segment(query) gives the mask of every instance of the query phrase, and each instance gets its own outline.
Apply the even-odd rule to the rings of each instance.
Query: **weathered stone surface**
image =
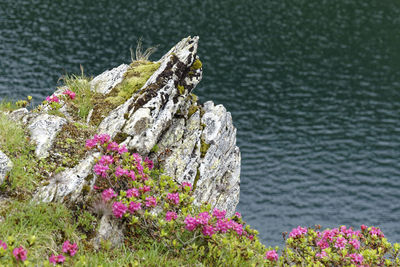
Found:
[[[51,146],[53,141],[57,134],[61,130],[62,126],[68,121],[66,119],[44,113],[37,116],[29,122],[28,128],[31,134],[31,138],[36,144],[35,154],[39,158],[43,158],[47,157],[49,153],[48,151]]]
[[[110,70],[106,71],[101,74],[97,76],[90,82],[91,88],[91,90],[95,91],[102,94],[107,94],[118,84],[123,80],[124,75],[130,66],[126,64],[123,64],[119,66]]]
[[[96,158],[101,155],[98,153],[93,153],[84,158],[78,165],[73,168],[69,169],[57,174],[50,180],[49,184],[39,189],[35,195],[34,200],[46,202],[57,201],[63,201],[65,197],[72,201],[76,200],[81,194],[84,185],[88,185],[91,189],[95,182],[95,178],[88,181],[85,180],[91,172]]]
[[[160,67],[136,93],[124,103],[109,113],[97,128],[97,133],[107,133],[112,137],[123,136],[124,142],[130,150],[151,158],[171,176],[179,182],[188,181],[194,184],[195,190],[196,203],[206,201],[218,208],[227,210],[227,215],[232,215],[239,200],[240,168],[240,154],[239,149],[236,145],[236,130],[233,125],[231,116],[222,105],[215,105],[210,101],[202,105],[198,104],[196,98],[190,94],[202,78],[202,68],[193,68],[193,64],[198,58],[197,53],[198,37],[189,37],[182,40],[159,60]],[[78,165],[73,168],[66,170],[51,178],[50,183],[38,191],[36,199],[46,201],[52,201],[69,199],[73,200],[78,198],[85,185],[92,187],[95,178],[85,181],[93,166],[96,155],[90,154],[80,161]],[[128,66],[122,65],[97,77],[90,83],[97,92],[107,94],[121,81]],[[29,119],[29,127],[43,130],[43,141],[39,142],[36,131],[34,140],[38,143],[38,155],[46,155],[47,140],[51,139],[64,122],[57,117],[47,115],[46,119],[54,122],[46,127],[54,129],[51,134],[39,127],[44,115]],[[104,229],[108,229],[107,222],[108,218],[104,218]],[[159,148],[157,152],[151,150],[156,144]]]
[[[8,172],[12,169],[13,165],[12,161],[1,151],[0,152],[0,185],[3,183],[6,176]]]
[[[95,249],[99,249],[101,247],[101,243],[105,241],[107,241],[111,243],[111,247],[117,247],[123,243],[124,237],[123,232],[121,228],[117,223],[118,222],[109,217],[111,216],[109,215],[103,215],[100,221],[100,225],[99,227],[97,236],[93,239],[93,244],[95,248]]]
[[[199,169],[200,175],[196,185],[197,187],[195,191],[196,201],[199,202],[207,201],[214,204],[218,208],[226,210],[228,215],[233,215],[234,211],[239,200],[240,180],[240,163],[241,159],[239,149],[236,145],[236,129],[233,127],[231,114],[221,105],[214,106],[213,102],[209,101],[204,104],[205,113],[202,118],[202,122],[205,126],[201,138],[203,142],[210,145],[200,165]]]

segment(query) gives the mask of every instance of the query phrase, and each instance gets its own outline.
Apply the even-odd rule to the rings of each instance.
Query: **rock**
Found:
[[[29,122],[28,128],[30,132],[32,141],[35,141],[36,145],[35,153],[38,158],[44,158],[48,156],[48,151],[51,146],[53,141],[57,134],[61,130],[62,126],[68,121],[66,119],[56,116],[51,115],[44,113],[37,116]]]
[[[103,215],[100,221],[99,225],[98,233],[96,237],[94,238],[92,242],[95,249],[97,249],[101,248],[102,241],[103,242],[110,242],[110,244],[112,248],[117,247],[123,243],[124,237],[122,229],[117,223],[116,221],[111,218],[110,219],[110,215]]]
[[[183,39],[159,60],[160,66],[140,89],[135,92],[129,99],[105,115],[96,130],[97,133],[106,133],[122,142],[132,151],[136,151],[144,157],[148,156],[178,182],[189,181],[194,185],[195,204],[206,201],[215,207],[227,210],[227,215],[232,215],[239,200],[240,168],[240,153],[236,143],[236,130],[233,125],[231,116],[222,105],[215,105],[210,101],[201,106],[192,92],[203,76],[201,64],[197,55],[198,37],[189,37]],[[74,201],[83,195],[84,188],[92,188],[96,178],[88,176],[91,172],[95,159],[99,154],[87,154],[75,167],[64,170],[50,179],[49,184],[39,189],[35,196],[35,200],[50,201]],[[45,157],[52,152],[48,150],[56,134],[67,121],[72,122],[70,117],[62,118],[45,114],[24,116],[33,139],[37,144],[36,152],[39,157]],[[106,97],[109,92],[122,81],[129,66],[124,64],[94,78],[91,83],[92,89]],[[104,229],[108,229],[107,222],[109,218],[104,218]],[[158,147],[158,152],[152,149]]]
[[[81,160],[79,164],[72,169],[68,169],[56,175],[50,180],[49,184],[39,189],[34,198],[34,200],[37,200],[45,202],[58,201],[63,201],[67,196],[70,201],[74,201],[80,196],[85,185],[88,185],[91,190],[96,180],[92,179],[88,181],[85,180],[91,172],[96,158],[101,155],[98,153],[93,153]]]
[[[6,176],[8,172],[12,169],[13,165],[12,161],[1,151],[0,152],[0,185],[3,183]]]
[[[129,65],[125,64],[123,64],[119,66],[110,70],[104,72],[96,77],[90,82],[91,88],[92,90],[102,94],[107,94],[118,84],[123,80],[125,72],[129,69]]]

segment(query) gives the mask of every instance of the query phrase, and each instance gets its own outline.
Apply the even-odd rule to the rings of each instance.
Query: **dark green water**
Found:
[[[66,72],[79,73],[79,63],[84,66],[86,74],[95,75],[130,60],[130,49],[142,35],[146,46],[159,44],[159,50],[151,59],[157,59],[181,38],[191,35],[200,35],[199,55],[203,61],[204,77],[196,91],[202,101],[210,100],[223,104],[231,111],[235,125],[238,129],[238,143],[242,152],[241,199],[238,208],[249,223],[260,231],[263,241],[269,245],[282,244],[281,232],[288,231],[299,225],[306,226],[320,224],[326,228],[344,224],[357,227],[361,224],[380,226],[390,241],[400,241],[400,104],[400,2],[396,0],[365,1],[357,0],[304,0],[290,1],[286,0],[152,1],[86,1],[2,0],[0,4],[0,98],[18,99],[30,94],[39,102],[54,91],[58,78]]]

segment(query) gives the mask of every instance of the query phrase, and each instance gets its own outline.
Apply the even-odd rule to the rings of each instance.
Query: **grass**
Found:
[[[147,48],[143,53],[142,46],[142,38],[139,38],[135,52],[135,54],[132,48],[130,48],[131,54],[131,58],[132,62],[139,61],[148,61],[149,57],[157,50],[157,46],[155,47],[151,47]]]
[[[76,93],[76,97],[74,101],[71,102],[71,105],[80,119],[85,120],[89,114],[90,110],[92,110],[94,105],[93,98],[94,92],[91,91],[90,86],[90,79],[83,74],[83,68],[81,76],[73,75],[66,75],[62,78],[66,86],[72,91]]]
[[[3,114],[0,114],[0,145],[1,149],[12,161],[14,165],[6,182],[9,184],[10,190],[15,190],[13,194],[22,193],[26,193],[32,191],[38,184],[37,166],[38,162],[34,155],[34,146],[30,143],[25,131],[19,123],[9,120],[7,116]]]
[[[8,112],[9,111],[13,111],[19,108],[15,103],[7,100],[1,100],[0,103],[0,111]]]

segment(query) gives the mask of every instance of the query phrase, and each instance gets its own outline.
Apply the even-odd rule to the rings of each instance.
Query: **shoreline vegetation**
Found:
[[[259,241],[258,232],[245,223],[238,212],[228,218],[225,210],[220,210],[205,202],[195,205],[193,192],[196,185],[187,182],[179,183],[172,177],[168,176],[148,158],[127,149],[125,145],[106,134],[97,133],[96,128],[107,113],[122,104],[144,85],[149,78],[159,67],[159,63],[148,61],[149,54],[152,50],[148,52],[138,52],[123,80],[106,98],[90,90],[90,79],[82,74],[63,77],[64,85],[31,111],[64,117],[63,109],[69,110],[74,122],[64,125],[51,149],[56,152],[57,157],[39,159],[35,154],[35,145],[24,125],[9,118],[10,112],[29,106],[33,98],[28,97],[15,103],[0,102],[0,149],[12,161],[13,166],[0,187],[0,266],[179,266],[399,266],[399,243],[390,244],[379,228],[363,226],[358,230],[344,226],[324,230],[319,226],[304,228],[299,226],[284,236],[285,244],[283,248],[265,246]],[[48,178],[76,165],[84,154],[95,151],[97,156],[90,176],[98,177],[91,188],[83,188],[86,200],[73,203],[52,202],[48,203],[33,201],[35,191],[39,186],[48,183]],[[112,227],[109,239],[99,237],[103,220],[107,220]],[[202,67],[201,61],[197,59],[192,66],[193,71]],[[201,153],[207,153],[207,146]],[[90,124],[86,121],[91,116]]]

